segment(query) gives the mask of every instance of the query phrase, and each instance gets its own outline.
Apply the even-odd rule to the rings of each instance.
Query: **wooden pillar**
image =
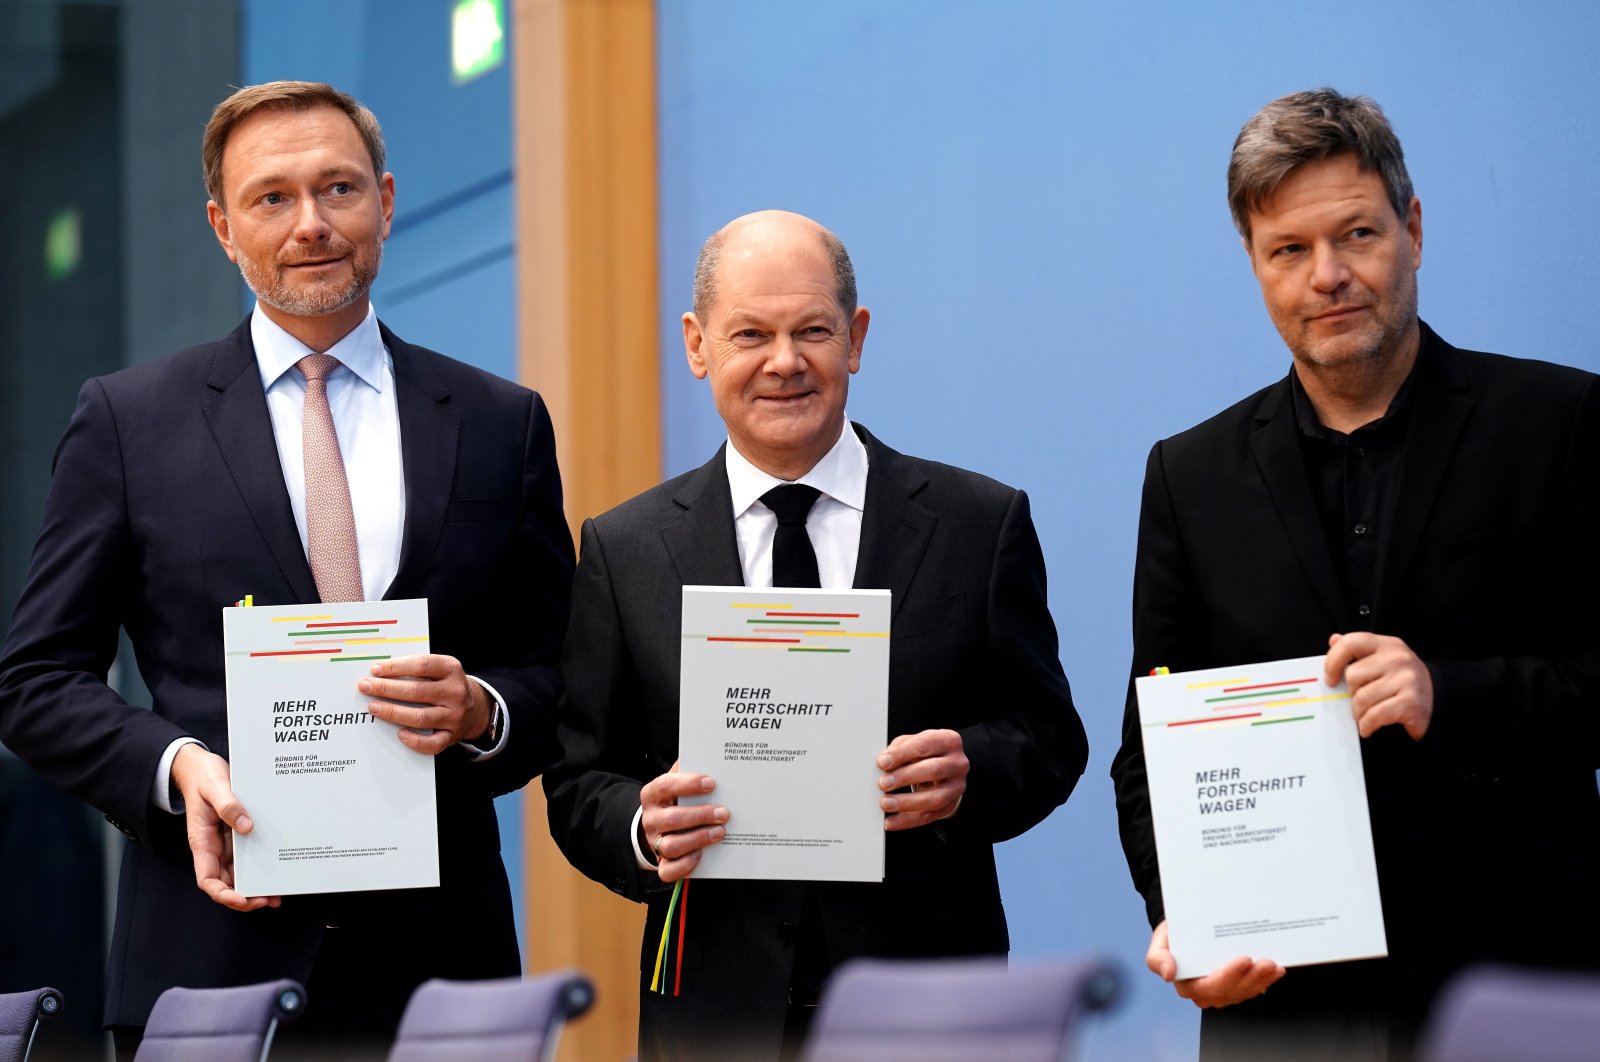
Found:
[[[518,267],[519,365],[522,382],[541,392],[552,410],[569,520],[572,526],[659,482],[661,467],[656,205],[654,17],[653,0],[517,0],[512,19]],[[525,795],[525,918],[530,972],[577,965],[598,984],[598,1007],[563,1034],[560,1059],[621,1060],[636,1055],[638,971],[644,910],[573,871],[549,838],[543,794],[535,784]]]

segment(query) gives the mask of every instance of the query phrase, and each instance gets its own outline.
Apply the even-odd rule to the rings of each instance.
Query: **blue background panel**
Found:
[[[1359,0],[1333,8],[1234,2],[1204,4],[821,0],[794,5],[678,0],[658,5],[662,371],[667,475],[701,464],[725,436],[703,385],[688,374],[679,337],[699,241],[734,215],[777,206],[815,216],[850,246],[872,325],[849,411],[896,448],[982,471],[1028,490],[1046,555],[1064,663],[1092,743],[1090,769],[1066,807],[998,852],[1015,957],[1101,949],[1119,956],[1135,986],[1128,1008],[1095,1031],[1088,1058],[1193,1058],[1197,1012],[1142,969],[1149,933],[1118,843],[1108,764],[1119,742],[1130,648],[1130,590],[1140,482],[1149,447],[1284,375],[1290,358],[1271,325],[1225,204],[1225,168],[1237,129],[1262,104],[1289,91],[1326,85],[1378,99],[1401,136],[1423,209],[1426,243],[1419,290],[1422,315],[1455,344],[1600,368],[1586,308],[1600,279],[1600,260],[1584,250],[1600,222],[1592,175],[1599,170],[1600,10],[1586,4],[1387,3]]]

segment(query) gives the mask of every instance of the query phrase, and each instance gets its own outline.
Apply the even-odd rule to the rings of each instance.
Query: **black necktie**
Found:
[[[762,495],[761,500],[777,516],[778,524],[773,543],[773,586],[778,587],[821,587],[816,555],[806,528],[807,515],[820,494],[816,488],[799,484],[786,484],[774,488]]]

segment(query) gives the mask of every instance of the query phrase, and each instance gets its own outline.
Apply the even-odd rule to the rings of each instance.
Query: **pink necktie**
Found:
[[[327,395],[327,378],[341,363],[329,354],[311,354],[296,363],[307,383],[303,409],[303,452],[306,501],[305,505],[309,560],[322,602],[360,601],[364,599],[356,530],[349,487]]]

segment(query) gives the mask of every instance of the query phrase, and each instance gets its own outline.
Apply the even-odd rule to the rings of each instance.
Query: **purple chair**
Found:
[[[1005,1059],[1011,1062],[1053,1062],[1070,1056],[1075,1032],[1085,1014],[1108,1010],[1121,997],[1122,979],[1117,967],[1108,959],[1092,958],[1008,965],[1004,959],[980,958],[914,961],[858,959],[841,966],[828,983],[804,1053],[807,1062],[864,1062],[915,1059],[919,1062],[964,1062],[975,1059]]]
[[[533,977],[475,981],[431,980],[418,987],[409,1000],[387,1062],[456,1062],[465,1058],[478,1062],[531,1062],[553,1058],[563,1023],[588,1011],[596,997],[591,981],[577,970],[563,970]]]
[[[1421,1057],[1429,1062],[1500,1062],[1511,1058],[1521,1062],[1590,1062],[1600,1056],[1600,974],[1485,966],[1463,972],[1445,989],[1430,1018]]]
[[[203,989],[173,987],[158,996],[134,1062],[265,1062],[279,1023],[296,1020],[308,1004],[305,989],[294,980],[284,979],[252,985]]]
[[[0,1062],[27,1062],[39,1026],[55,1018],[61,1011],[64,1002],[61,994],[53,988],[42,988],[36,990],[14,993],[0,993]]]

